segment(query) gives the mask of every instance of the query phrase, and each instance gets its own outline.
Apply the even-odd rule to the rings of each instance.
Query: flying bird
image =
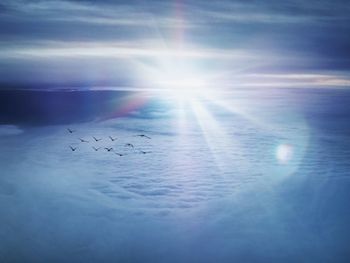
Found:
[[[139,153],[144,154],[151,153],[151,151],[144,151],[140,150]]]
[[[123,156],[125,155],[120,153],[114,152],[114,153],[119,156]]]
[[[93,136],[93,139],[97,142],[103,139],[101,138],[97,138]]]
[[[82,142],[88,143],[90,141],[85,140],[81,138],[78,139]]]
[[[109,152],[113,150],[113,148],[111,146],[110,148],[106,147],[103,149],[105,149]]]
[[[69,129],[71,128],[67,128],[67,131],[70,133],[72,133],[76,131],[74,130]]]
[[[96,151],[97,151],[102,147],[97,148],[93,146],[91,147]]]
[[[118,139],[116,138],[118,137],[114,138],[111,136],[108,137],[112,140],[110,141],[114,141]]]
[[[75,147],[69,146],[72,151],[76,151],[77,147],[73,148]]]
[[[138,137],[142,137],[150,139],[152,139],[148,136],[143,134],[138,134],[140,135],[134,135]]]
[[[130,147],[134,148],[134,145],[130,143],[125,144],[126,147]]]

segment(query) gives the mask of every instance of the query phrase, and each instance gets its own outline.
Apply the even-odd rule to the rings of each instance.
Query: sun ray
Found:
[[[197,121],[200,127],[208,147],[214,159],[216,164],[221,170],[225,170],[229,164],[231,165],[233,160],[232,155],[234,154],[238,154],[239,142],[234,142],[232,138],[228,134],[219,122],[215,118],[205,107],[201,101],[197,100],[192,100],[191,105]]]

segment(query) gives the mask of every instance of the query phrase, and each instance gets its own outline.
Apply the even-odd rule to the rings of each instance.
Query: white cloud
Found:
[[[42,42],[32,46],[19,46],[4,48],[0,50],[0,57],[11,57],[30,58],[37,57],[41,58],[64,57],[113,57],[117,58],[144,57],[157,57],[161,56],[206,59],[206,58],[221,59],[251,58],[258,56],[258,54],[237,49],[226,49],[204,48],[189,45],[186,47],[179,47],[174,43],[164,44],[165,40],[160,39],[158,40],[148,40],[130,41],[100,42],[57,42],[53,41],[49,42]]]

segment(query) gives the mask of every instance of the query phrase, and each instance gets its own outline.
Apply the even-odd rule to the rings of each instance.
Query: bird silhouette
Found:
[[[97,148],[93,146],[91,147],[96,151],[97,151],[102,147]]]
[[[72,133],[76,131],[74,130],[69,129],[71,128],[67,128],[67,131],[70,133]]]
[[[97,142],[103,139],[101,138],[97,138],[93,136],[93,139]]]
[[[142,137],[150,139],[152,139],[148,136],[143,134],[138,134],[140,135],[134,135],[138,137]]]
[[[108,137],[112,140],[110,141],[114,141],[118,139],[116,138],[118,137],[114,138],[111,136]]]
[[[114,152],[114,153],[119,156],[123,156],[125,155],[120,153]]]
[[[113,150],[113,148],[111,146],[110,148],[106,147],[103,149],[105,149],[109,152]]]
[[[77,147],[73,148],[75,147],[69,146],[72,151],[76,151]]]
[[[126,147],[130,147],[134,148],[134,145],[130,143],[125,144]]]
[[[140,150],[139,153],[143,154],[147,154],[152,152],[150,151],[146,151]]]
[[[78,139],[82,142],[88,143],[90,141],[85,140],[81,138]]]

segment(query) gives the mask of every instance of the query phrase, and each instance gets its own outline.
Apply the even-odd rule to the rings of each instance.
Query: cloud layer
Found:
[[[262,74],[282,75],[279,79],[288,74],[296,75],[305,74],[310,77],[316,75],[324,79],[330,75],[335,81],[325,83],[337,86],[347,86],[350,66],[349,57],[350,38],[348,34],[350,25],[349,7],[345,1],[310,1],[306,3],[301,1],[265,1],[264,3],[239,1],[150,1],[146,3],[138,1],[88,1],[3,1],[0,7],[0,82],[10,84],[61,84],[68,85],[72,83],[118,85],[125,84],[136,85],[137,64],[156,60],[160,57],[180,57],[184,60],[190,60],[210,69],[213,75],[222,74],[227,80],[233,73]],[[321,78],[317,77],[305,83],[312,85]]]

